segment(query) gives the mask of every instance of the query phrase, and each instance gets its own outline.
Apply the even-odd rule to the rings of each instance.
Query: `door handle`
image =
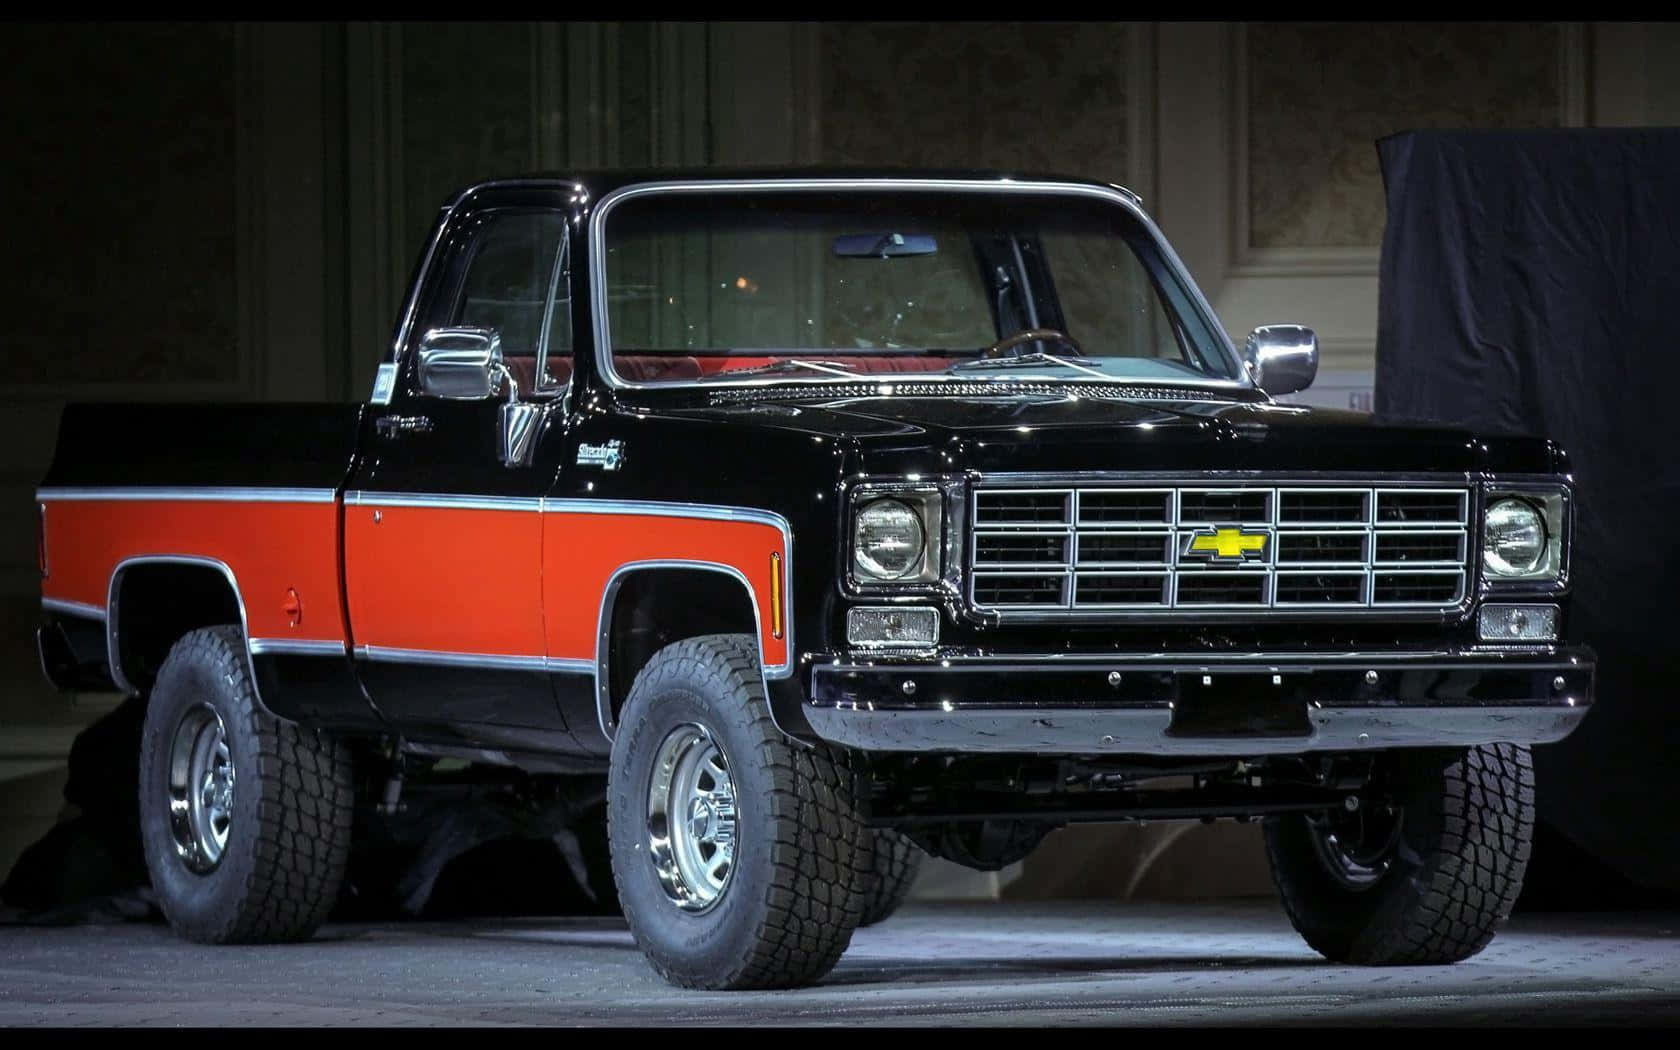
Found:
[[[382,437],[391,438],[431,432],[433,428],[432,420],[422,416],[382,416],[376,420],[376,431]]]

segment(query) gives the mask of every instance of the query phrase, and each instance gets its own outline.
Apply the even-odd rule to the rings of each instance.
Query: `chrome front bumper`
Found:
[[[1591,705],[1595,662],[1590,649],[1561,647],[1517,652],[1473,649],[1398,653],[1235,654],[1215,660],[1207,654],[1140,657],[979,657],[920,662],[879,659],[815,664],[804,714],[815,734],[833,744],[864,751],[1022,754],[1251,756],[1427,747],[1458,747],[1500,742],[1530,745],[1560,741],[1577,726]]]

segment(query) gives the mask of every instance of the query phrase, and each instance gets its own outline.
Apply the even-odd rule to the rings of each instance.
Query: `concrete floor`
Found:
[[[1519,916],[1482,955],[1455,967],[1365,970],[1329,965],[1304,947],[1271,901],[1214,904],[965,904],[916,906],[876,928],[860,931],[839,966],[820,987],[790,993],[694,993],[667,987],[644,965],[622,923],[609,920],[532,920],[330,927],[314,942],[302,946],[206,949],[177,942],[162,926],[0,928],[0,1025],[453,1025],[458,1024],[769,1025],[1611,1024],[1680,1024],[1680,915]]]

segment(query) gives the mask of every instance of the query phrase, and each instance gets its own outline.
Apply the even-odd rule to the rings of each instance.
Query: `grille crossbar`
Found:
[[[1461,607],[1467,593],[1470,499],[1468,487],[1368,484],[1240,486],[979,484],[971,500],[968,587],[973,607],[1007,616],[1068,616],[1138,612],[1370,610],[1449,613]]]

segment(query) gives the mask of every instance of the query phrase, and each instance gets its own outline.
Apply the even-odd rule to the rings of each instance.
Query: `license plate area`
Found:
[[[1312,731],[1306,703],[1297,689],[1289,688],[1285,681],[1275,681],[1271,673],[1189,673],[1177,675],[1173,714],[1167,732],[1169,736],[1218,738],[1241,737],[1289,737],[1310,736]]]

